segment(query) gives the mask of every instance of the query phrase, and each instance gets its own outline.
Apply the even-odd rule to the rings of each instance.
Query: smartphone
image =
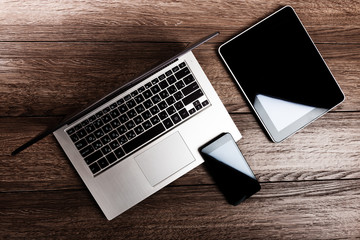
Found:
[[[260,185],[239,149],[236,143],[230,133],[223,133],[203,146],[199,148],[200,153],[204,159],[205,163],[204,163],[207,170],[215,182],[227,201],[229,203],[235,206],[242,202],[257,192],[261,189]]]

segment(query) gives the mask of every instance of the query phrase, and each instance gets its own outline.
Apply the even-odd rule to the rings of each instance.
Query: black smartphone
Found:
[[[223,133],[203,146],[199,149],[200,153],[204,159],[205,163],[205,167],[216,183],[219,189],[229,203],[235,206],[242,202],[257,192],[261,189],[260,185],[239,149],[231,134],[227,133]]]

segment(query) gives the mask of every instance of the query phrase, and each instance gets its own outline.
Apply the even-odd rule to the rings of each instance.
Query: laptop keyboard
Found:
[[[66,131],[94,175],[99,173],[113,165],[119,162],[136,149],[144,144],[168,131],[172,128],[180,124],[205,107],[210,103],[184,61],[178,65],[167,71],[151,81],[146,81],[129,94],[108,104],[102,109],[81,122],[70,128]]]

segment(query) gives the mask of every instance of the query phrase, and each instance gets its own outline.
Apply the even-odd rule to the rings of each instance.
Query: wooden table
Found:
[[[21,238],[51,238],[158,239],[215,239],[244,238],[255,239],[282,238],[311,239],[360,238],[360,1],[299,1],[292,4],[347,97],[345,102],[281,144],[272,143],[265,135],[230,76],[220,61],[216,51],[220,44],[288,3],[273,0],[245,1],[95,1],[89,0],[69,1],[0,1],[0,192],[0,239]],[[202,166],[200,166],[112,221],[106,219],[53,137],[49,136],[15,157],[10,156],[11,151],[40,132],[55,124],[65,116],[118,87],[170,56],[188,44],[214,31],[220,31],[221,35],[193,51],[243,136],[238,144],[261,184],[262,190],[247,201],[236,207],[227,204]]]

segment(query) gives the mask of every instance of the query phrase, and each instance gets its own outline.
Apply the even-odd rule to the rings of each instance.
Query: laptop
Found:
[[[236,141],[240,139],[241,135],[192,52],[194,48],[214,37],[219,33],[214,33],[193,44],[175,56],[106,96],[61,124],[53,133],[62,148],[108,220],[112,219],[161,189],[183,175],[201,164],[203,160],[198,151],[199,147],[223,132],[230,132]]]

